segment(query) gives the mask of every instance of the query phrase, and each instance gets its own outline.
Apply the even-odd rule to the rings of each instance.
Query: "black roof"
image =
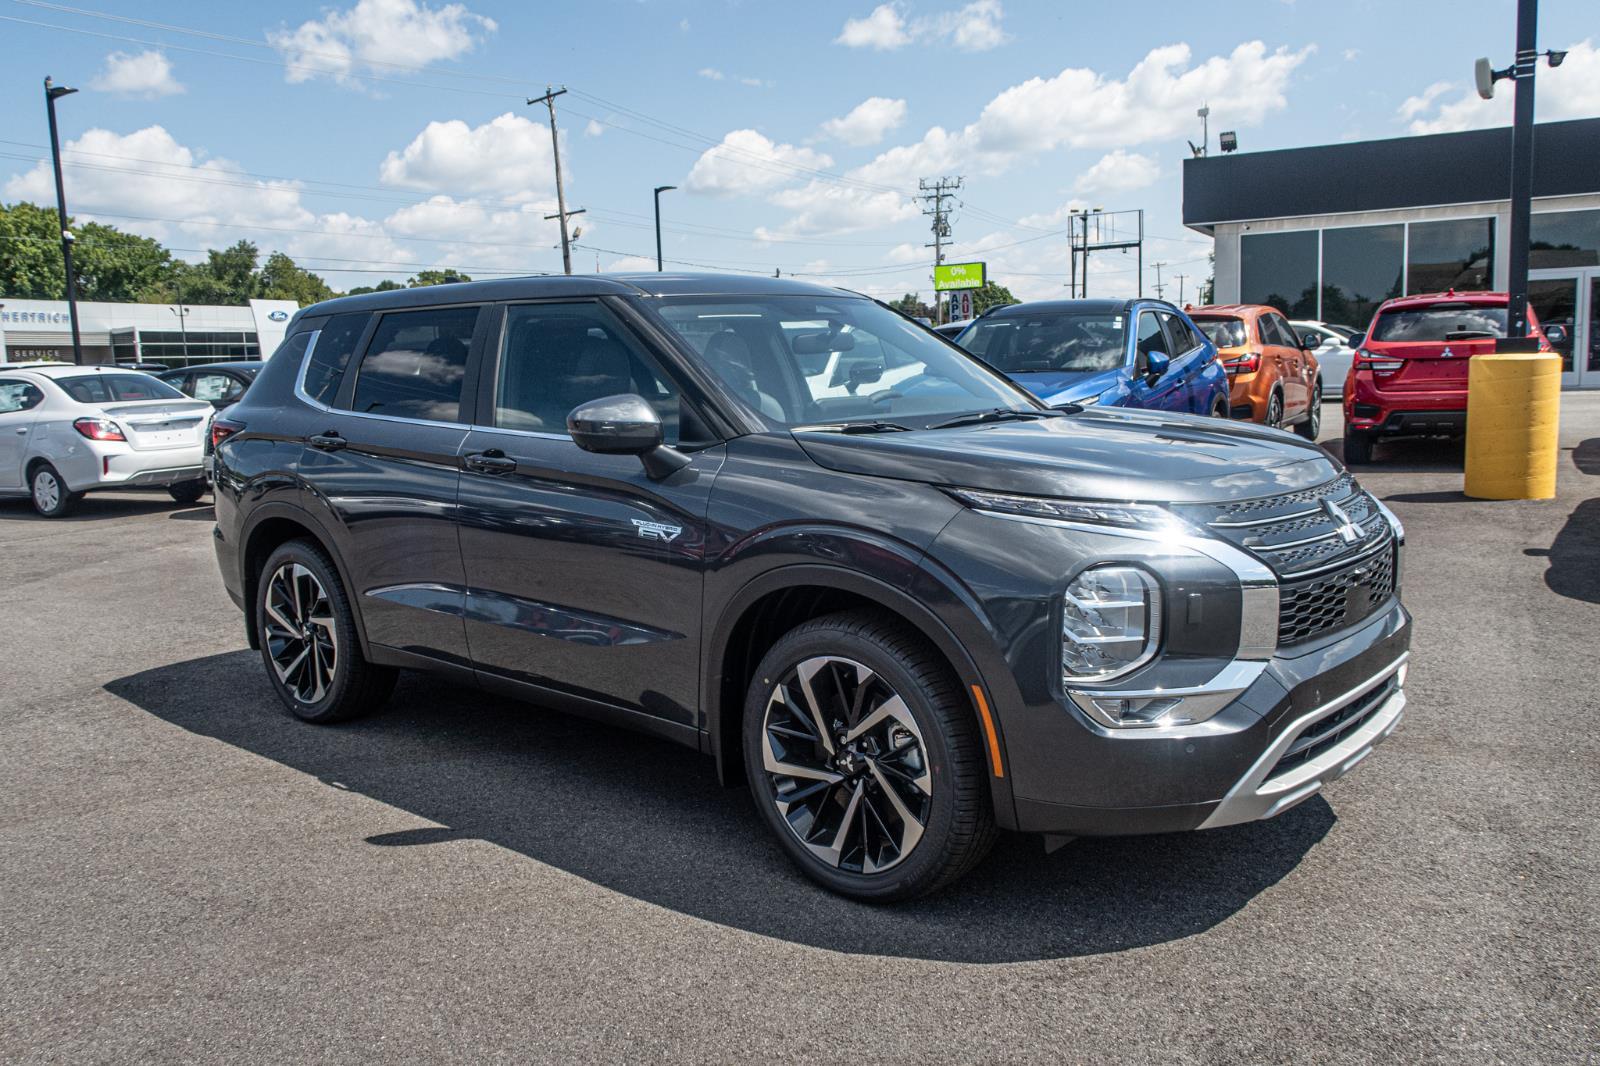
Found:
[[[1017,314],[1052,313],[1102,313],[1125,312],[1135,304],[1153,304],[1166,307],[1173,306],[1166,301],[1153,298],[1136,297],[1132,298],[1102,298],[1043,300],[1013,304],[992,310],[984,318],[1002,317]]]
[[[390,290],[337,298],[307,307],[301,315],[319,315],[455,303],[569,296],[584,297],[604,295],[657,296],[696,295],[792,295],[821,297],[858,296],[850,291],[791,279],[749,275],[671,272],[655,273],[584,275],[542,275]]]
[[[1206,233],[1217,223],[1505,200],[1509,197],[1510,126],[1464,132],[1396,138],[1273,151],[1221,154],[1183,160],[1183,222]],[[1533,196],[1544,197],[1600,192],[1600,118],[1536,124],[1534,136]]]
[[[264,360],[254,360],[222,361],[199,364],[192,364],[167,371],[165,373],[203,369],[216,369],[245,371],[251,373],[258,373],[265,365]]]

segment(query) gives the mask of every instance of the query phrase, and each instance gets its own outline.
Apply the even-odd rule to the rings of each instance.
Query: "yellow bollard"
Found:
[[[1561,363],[1558,354],[1485,354],[1470,359],[1464,494],[1481,499],[1547,499],[1555,497],[1558,445]]]

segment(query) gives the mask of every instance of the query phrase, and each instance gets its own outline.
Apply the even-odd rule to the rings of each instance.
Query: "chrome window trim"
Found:
[[[294,393],[297,399],[317,410],[332,414],[396,423],[459,429],[471,429],[473,424],[459,421],[452,422],[418,419],[402,416],[377,414],[333,407],[311,397],[305,390],[304,384],[312,355],[321,332],[320,328],[310,332],[310,339],[295,382]]]

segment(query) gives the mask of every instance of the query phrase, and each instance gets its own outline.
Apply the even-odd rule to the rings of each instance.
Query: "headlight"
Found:
[[[1110,565],[1085,570],[1064,590],[1062,616],[1062,671],[1065,684],[1107,681],[1127,674],[1152,658],[1159,643],[1162,620],[1161,590],[1153,577],[1136,567]]]
[[[1190,527],[1170,511],[1156,505],[1089,500],[1073,500],[1005,494],[964,488],[946,490],[957,500],[977,510],[1031,517],[1161,532],[1191,532]]]

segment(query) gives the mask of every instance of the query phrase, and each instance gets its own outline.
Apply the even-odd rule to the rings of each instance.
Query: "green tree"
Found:
[[[74,265],[80,298],[92,301],[115,302],[163,302],[173,299],[179,267],[169,251],[153,239],[120,231],[110,226],[91,222],[75,228]]]
[[[935,310],[922,302],[916,293],[907,293],[899,299],[890,303],[890,307],[912,318],[924,318],[933,319]]]
[[[407,282],[407,287],[422,287],[443,284],[473,281],[471,277],[459,272],[453,268],[421,270]]]
[[[991,281],[973,292],[973,303],[974,315],[980,315],[992,308],[1014,304],[1019,302],[1007,288]]]
[[[209,251],[204,262],[197,264],[185,264],[177,273],[175,298],[188,303],[222,305],[240,305],[259,295],[259,278],[255,270],[260,255],[257,245],[242,239],[226,249]]]
[[[383,292],[401,289],[407,287],[390,279],[383,279],[375,286],[360,286],[349,289],[346,295],[357,295],[375,292]]]
[[[297,266],[287,254],[275,251],[268,256],[257,277],[260,298],[294,300],[302,307],[331,298],[335,295],[330,286],[319,276]]]
[[[64,275],[60,245],[60,232],[55,211],[25,202],[0,206],[0,294],[22,299],[64,299]]]

